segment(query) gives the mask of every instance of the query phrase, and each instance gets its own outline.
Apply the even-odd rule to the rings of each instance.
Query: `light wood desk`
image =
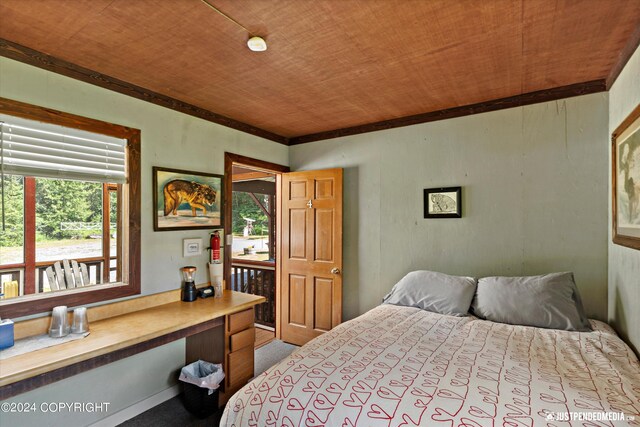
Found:
[[[221,405],[253,376],[254,306],[265,301],[264,297],[225,290],[222,298],[199,299],[190,303],[175,301],[175,293],[167,293],[173,301],[145,308],[145,298],[158,304],[158,296],[136,298],[134,311],[122,313],[121,303],[132,307],[131,300],[110,305],[118,315],[90,322],[90,335],[85,338],[53,346],[0,361],[0,401],[7,398],[150,349],[186,337],[186,363],[201,359],[211,362],[223,364],[226,377],[224,390],[220,397]]]

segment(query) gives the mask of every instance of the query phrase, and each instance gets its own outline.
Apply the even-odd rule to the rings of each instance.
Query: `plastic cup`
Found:
[[[53,308],[51,320],[51,324],[49,330],[49,336],[54,338],[58,338],[63,337],[68,335],[70,329],[68,323],[67,310],[67,306],[58,306]]]
[[[223,295],[223,284],[221,283],[218,283],[214,284],[214,297],[217,298],[221,298]]]
[[[73,313],[73,322],[71,332],[76,334],[83,333],[87,332],[89,330],[88,321],[87,311],[86,307],[81,307],[75,309]]]

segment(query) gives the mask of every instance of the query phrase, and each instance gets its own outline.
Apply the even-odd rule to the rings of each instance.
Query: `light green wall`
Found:
[[[353,318],[380,303],[381,299],[404,274],[415,269],[428,269],[458,275],[524,275],[573,270],[588,313],[592,317],[605,320],[607,313],[607,150],[608,94],[600,93],[557,101],[295,146],[290,149],[291,170],[344,167],[344,318]],[[423,219],[423,188],[463,186],[463,219]]]
[[[10,403],[21,404],[27,403],[35,404],[35,411],[19,413],[0,412],[0,425],[22,427],[32,426],[43,427],[76,427],[89,425],[157,393],[161,392],[176,383],[177,373],[185,363],[185,340],[183,339],[109,364],[17,396],[6,401]],[[107,411],[94,412],[84,411],[70,411],[63,408],[59,410],[50,405],[59,402],[71,404],[76,402],[87,403],[94,403],[108,402]]]
[[[8,59],[0,57],[0,96],[16,100],[135,128],[141,129],[142,210],[141,273],[143,294],[151,294],[179,288],[180,284],[179,267],[192,263],[198,267],[199,281],[207,282],[206,253],[200,258],[182,258],[183,238],[207,238],[207,230],[154,232],[152,218],[152,165],[220,174],[224,174],[224,152],[228,151],[281,164],[288,165],[288,148],[283,145],[247,134],[104,89]],[[112,414],[175,384],[175,379],[167,374],[184,363],[184,341],[180,341],[183,350],[175,352],[175,343],[123,361],[87,372],[38,390],[18,396],[15,400],[23,402],[61,401],[70,402],[71,398],[89,402],[99,397],[113,399],[109,414],[95,414],[104,417]],[[82,425],[88,417],[66,418],[58,415],[47,418],[52,425]],[[26,418],[5,425],[42,425],[39,418]],[[164,355],[154,359],[153,354]],[[2,413],[2,426],[6,420]],[[96,382],[96,377],[104,379]],[[103,390],[113,390],[107,394]]]
[[[636,353],[640,352],[640,251],[622,246],[613,244],[611,238],[611,227],[609,227],[609,276],[608,319],[611,324],[635,349]],[[610,90],[609,119],[609,136],[620,124],[640,103],[640,50],[638,48]],[[610,217],[609,224],[613,223]],[[611,193],[611,184],[609,188]],[[611,200],[610,196],[607,201]],[[609,205],[609,213],[611,209]]]

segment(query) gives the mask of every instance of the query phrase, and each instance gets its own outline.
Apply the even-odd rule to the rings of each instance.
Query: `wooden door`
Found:
[[[342,169],[331,169],[327,170],[295,172],[282,174],[281,183],[281,229],[280,286],[280,335],[282,340],[300,346],[341,323],[342,309]]]

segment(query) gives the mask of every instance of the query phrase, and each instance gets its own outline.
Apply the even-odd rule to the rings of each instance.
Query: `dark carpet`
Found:
[[[204,419],[197,418],[186,410],[182,401],[182,395],[179,395],[119,425],[127,427],[145,427],[149,426],[158,427],[217,427],[219,426],[224,407],[220,409],[212,415]]]
[[[185,409],[182,399],[182,394],[164,402],[125,422],[119,425],[125,427],[145,427],[149,426],[158,427],[218,427],[224,410],[224,407],[205,419],[200,419],[193,415]],[[256,350],[255,355],[255,363],[254,367],[256,376],[263,372],[268,368],[286,357],[299,347],[275,340],[270,343]]]

